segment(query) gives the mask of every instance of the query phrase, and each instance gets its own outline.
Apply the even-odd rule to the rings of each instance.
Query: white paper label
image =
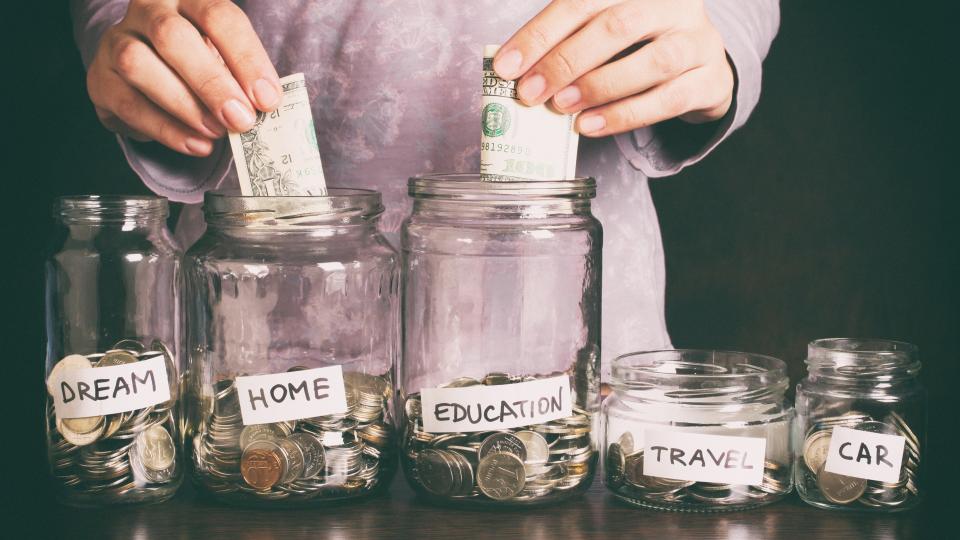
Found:
[[[840,426],[833,428],[825,468],[829,472],[859,478],[890,483],[899,482],[905,442],[905,438],[901,436],[868,432]]]
[[[551,421],[572,415],[570,384],[567,375],[503,385],[481,385],[457,388],[428,388],[421,391],[423,419],[425,431],[432,433],[491,431],[519,427]]]
[[[69,369],[56,373],[47,385],[53,395],[56,415],[59,419],[99,416],[137,410],[171,400],[165,360],[161,355],[147,360],[112,366]]]
[[[235,382],[239,397],[243,424],[248,425],[294,420],[334,414],[341,414],[348,411],[341,365],[304,370],[262,375],[236,377]]]
[[[682,480],[756,486],[762,484],[765,458],[766,438],[726,436],[675,431],[645,430],[643,475]]]

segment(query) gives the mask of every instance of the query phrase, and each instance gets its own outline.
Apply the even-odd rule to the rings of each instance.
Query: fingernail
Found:
[[[557,93],[553,98],[556,105],[561,108],[565,108],[570,107],[578,103],[581,99],[581,91],[575,86],[568,86]]]
[[[201,119],[201,121],[205,128],[213,135],[218,138],[223,136],[225,134],[225,130],[223,126],[212,116],[208,114],[204,114]]]
[[[514,49],[497,56],[494,61],[494,70],[499,77],[506,80],[512,80],[517,76],[522,63],[522,55],[518,50]]]
[[[262,109],[273,109],[279,105],[280,94],[275,85],[264,79],[258,79],[253,85],[253,92],[255,100]]]
[[[222,114],[228,126],[236,131],[244,131],[248,130],[253,126],[255,119],[252,112],[249,109],[236,99],[231,99],[226,102],[222,109]]]
[[[605,118],[601,115],[589,115],[585,116],[580,116],[578,123],[580,133],[589,133],[596,132],[603,129],[606,124]]]
[[[184,141],[185,146],[190,153],[197,156],[206,156],[212,151],[212,145],[211,141],[195,137],[189,137]]]
[[[534,102],[545,91],[546,84],[545,78],[539,74],[535,74],[523,80],[518,87],[518,93],[521,99],[528,102]]]

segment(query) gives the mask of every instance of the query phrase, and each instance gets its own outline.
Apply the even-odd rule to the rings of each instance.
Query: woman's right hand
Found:
[[[131,0],[124,19],[104,33],[87,74],[87,88],[99,119],[110,130],[141,141],[154,140],[176,151],[193,156],[206,156],[212,151],[212,140],[224,136],[225,130],[244,131],[253,126],[256,110],[271,111],[279,105],[282,92],[277,74],[249,20],[240,8],[228,0]]]

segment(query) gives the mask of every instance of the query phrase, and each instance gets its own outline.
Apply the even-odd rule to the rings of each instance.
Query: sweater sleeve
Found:
[[[118,135],[117,140],[129,164],[149,189],[173,201],[189,203],[201,202],[205,191],[216,188],[223,180],[229,169],[232,157],[225,137],[215,142],[211,154],[204,158],[190,157],[173,151],[155,142],[143,143]],[[102,36],[107,29],[121,21],[127,10],[128,0],[71,0],[70,4],[75,40],[85,67],[89,68]]]
[[[706,0],[705,5],[710,19],[721,34],[735,77],[734,97],[728,113],[719,121],[702,124],[690,124],[678,119],[671,120],[615,136],[618,146],[630,163],[650,178],[672,175],[702,159],[725,138],[745,123],[758,102],[761,88],[762,63],[779,28],[779,0]]]

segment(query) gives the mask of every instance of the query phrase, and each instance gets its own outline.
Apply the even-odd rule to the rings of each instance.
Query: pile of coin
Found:
[[[582,407],[573,406],[573,415],[558,420],[505,431],[431,434],[423,430],[420,393],[412,393],[405,401],[406,422],[403,446],[404,469],[412,483],[432,495],[446,499],[482,499],[522,504],[549,500],[588,486],[592,479],[596,460],[596,452],[591,439],[591,414]],[[516,377],[501,373],[491,373],[481,380],[459,378],[444,387],[509,384],[534,380],[532,376]]]
[[[920,466],[920,441],[903,417],[895,412],[888,413],[883,421],[878,421],[868,414],[857,411],[849,411],[840,415],[820,417],[807,431],[804,440],[802,457],[798,466],[798,482],[805,495],[817,499],[817,494],[827,503],[835,505],[860,505],[873,508],[894,508],[902,506],[918,497],[917,478]],[[888,483],[847,476],[826,471],[825,466],[833,429],[838,426],[869,432],[903,436],[905,440],[905,448],[900,477],[897,482]]]
[[[388,404],[392,394],[391,378],[388,374],[377,376],[356,372],[344,372],[344,380],[348,409],[345,413],[270,424],[243,425],[238,396],[233,379],[220,380],[213,387],[213,398],[204,412],[192,440],[193,460],[197,482],[218,496],[260,500],[284,500],[292,502],[316,498],[331,499],[350,497],[370,492],[391,476],[393,464],[393,423]],[[289,371],[305,369],[298,366]]]
[[[70,355],[53,366],[51,373],[59,369],[107,367],[164,357],[171,386],[171,400],[157,405],[121,413],[81,418],[57,418],[52,400],[47,399],[47,429],[50,461],[54,477],[73,501],[95,503],[136,502],[172,495],[181,477],[175,439],[177,427],[174,410],[178,394],[178,374],[171,351],[159,340],[154,340],[148,348],[138,340],[124,339],[105,352],[86,355]]]
[[[665,509],[696,511],[707,510],[741,509],[773,502],[789,492],[791,488],[789,466],[770,460],[765,460],[762,484],[757,486],[690,481],[643,475],[644,449],[635,449],[633,435],[626,431],[618,440],[607,447],[605,458],[605,480],[608,487],[620,496],[642,505]]]

